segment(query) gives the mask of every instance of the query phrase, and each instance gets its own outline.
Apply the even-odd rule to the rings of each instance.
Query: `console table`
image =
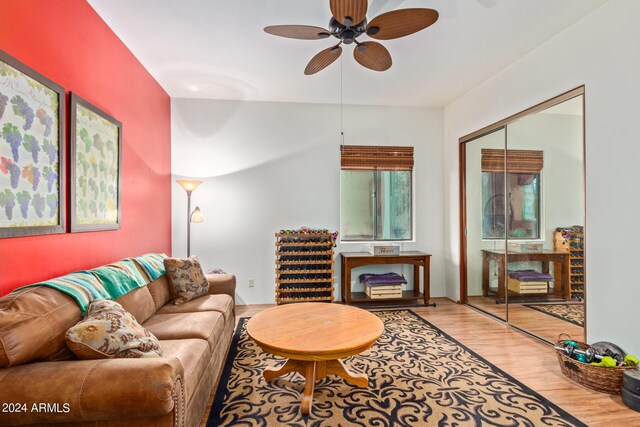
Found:
[[[542,250],[544,251],[530,253],[508,252],[508,262],[541,262],[543,273],[549,273],[549,264],[554,262],[554,275],[556,278],[556,287],[560,281],[560,293],[562,298],[569,299],[569,291],[570,287],[569,283],[569,253],[549,250]],[[483,296],[489,296],[489,279],[490,261],[496,262],[498,271],[498,289],[496,302],[505,302],[506,269],[505,250],[482,250],[483,260],[483,276],[482,280]],[[511,291],[509,296],[515,296]],[[528,297],[537,295],[533,294]]]
[[[400,255],[390,256],[384,255],[380,256],[372,255],[367,252],[345,252],[341,253],[341,297],[343,302],[349,305],[355,302],[415,301],[423,299],[425,305],[429,305],[430,293],[430,259],[431,255],[416,251],[400,252]],[[371,299],[363,292],[351,292],[351,269],[368,265],[379,265],[381,264],[413,264],[413,290],[403,291],[402,297],[381,299]],[[423,267],[424,277],[424,292],[420,292],[420,267]]]

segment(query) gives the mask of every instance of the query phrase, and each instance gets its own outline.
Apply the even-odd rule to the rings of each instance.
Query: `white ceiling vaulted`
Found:
[[[425,7],[439,10],[440,18],[432,27],[404,38],[382,42],[392,54],[393,65],[389,71],[377,72],[362,68],[353,58],[353,45],[345,46],[342,58],[314,76],[305,76],[303,72],[308,61],[319,51],[335,44],[334,40],[295,40],[268,35],[262,29],[269,25],[292,24],[311,25],[327,28],[330,17],[329,0],[88,0],[91,5],[172,97],[316,103],[340,103],[341,60],[343,69],[344,103],[368,105],[444,106],[544,42],[608,0],[370,0],[368,19],[384,12],[401,8]],[[365,34],[359,40],[369,39]]]

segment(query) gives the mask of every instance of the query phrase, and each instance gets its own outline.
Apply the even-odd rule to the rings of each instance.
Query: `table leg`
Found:
[[[425,305],[429,305],[430,295],[430,257],[425,257],[423,275],[424,299]],[[435,302],[434,305],[435,307]]]
[[[483,296],[486,297],[489,295],[489,283],[490,269],[490,265],[489,258],[486,252],[483,252],[483,257],[482,278],[482,282]]]
[[[561,287],[565,299],[570,299],[570,289],[571,285],[570,280],[570,274],[569,261],[568,263],[569,258],[565,256],[564,262],[559,263],[562,273],[562,287]]]
[[[415,297],[419,296],[420,292],[420,267],[417,263],[413,265],[413,291]]]
[[[504,302],[506,297],[505,290],[505,281],[506,271],[505,273],[506,268],[504,256],[500,256],[497,258],[498,272],[498,299],[500,302]]]
[[[549,274],[550,270],[550,262],[548,261],[541,261],[541,272],[545,274]],[[554,276],[557,276],[558,269],[558,264],[554,262]],[[553,291],[555,292],[556,290],[557,284],[558,286],[557,282],[554,282],[554,287]]]
[[[297,372],[304,376],[305,380],[305,387],[301,399],[301,412],[305,415],[309,415],[311,411],[313,403],[314,382],[332,374],[340,377],[349,383],[358,387],[364,388],[368,387],[368,377],[366,374],[353,372],[340,360],[317,361],[305,361],[288,359],[285,364],[277,368],[268,368],[263,372],[263,376],[268,383],[281,376],[285,375],[291,372]]]
[[[351,305],[351,267],[348,260],[345,263],[345,285],[346,303],[347,305]]]
[[[285,375],[291,372],[297,372],[304,376],[305,374],[306,365],[304,361],[296,360],[292,359],[288,359],[285,364],[279,367],[269,367],[264,370],[263,375],[264,379],[268,382],[270,382],[281,376]]]
[[[368,375],[361,373],[354,373],[347,367],[344,364],[341,360],[330,360],[326,361],[326,365],[324,368],[326,373],[324,376],[333,374],[338,376],[342,378],[349,383],[358,387],[365,388],[368,386]],[[318,380],[323,377],[318,376]]]
[[[547,274],[548,274],[550,270],[549,265],[549,261],[543,261],[541,262],[542,266],[542,273]]]
[[[345,259],[342,255],[341,258],[341,284],[340,282],[341,288],[341,299],[343,303],[346,301],[345,278]]]
[[[305,364],[305,386],[302,397],[301,402],[301,411],[303,415],[309,415],[311,411],[313,402],[314,383],[316,378],[316,362],[312,361],[306,361]]]

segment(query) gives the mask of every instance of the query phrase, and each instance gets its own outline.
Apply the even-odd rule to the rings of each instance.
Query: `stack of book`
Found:
[[[372,274],[365,273],[360,275],[360,280],[365,286],[365,291],[368,297],[372,299],[377,299],[398,298],[402,297],[402,285],[407,283],[406,279],[402,276],[396,273]]]

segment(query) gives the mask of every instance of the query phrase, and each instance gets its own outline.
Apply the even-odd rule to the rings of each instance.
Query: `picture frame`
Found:
[[[72,92],[70,104],[70,204],[71,232],[101,231],[121,229],[122,147],[122,123],[113,117]]]
[[[64,88],[0,49],[0,238],[7,238],[66,233],[66,176],[65,149],[66,101]]]

